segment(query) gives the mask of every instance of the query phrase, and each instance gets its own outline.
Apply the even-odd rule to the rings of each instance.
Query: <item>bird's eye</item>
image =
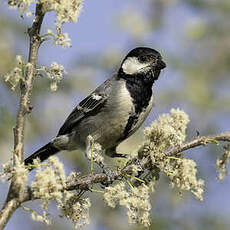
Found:
[[[139,58],[140,62],[146,62],[148,59],[148,57],[146,56],[140,56]]]

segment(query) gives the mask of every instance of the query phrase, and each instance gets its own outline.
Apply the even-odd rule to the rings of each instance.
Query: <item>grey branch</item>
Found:
[[[228,142],[230,142],[230,132],[224,132],[226,133],[221,133],[216,135],[202,136],[195,139],[182,145],[182,146],[177,147],[170,150],[165,154],[168,155],[175,155],[180,153],[186,150],[200,146],[204,146],[209,143],[214,143],[218,144],[219,141]]]
[[[36,11],[35,16],[32,27],[28,31],[30,39],[30,45],[28,62],[31,64],[27,66],[27,68],[25,76],[25,80],[20,82],[20,102],[16,120],[16,126],[14,129],[14,149],[13,153],[14,165],[16,161],[16,156],[20,162],[23,162],[24,142],[24,134],[26,118],[26,114],[27,114],[31,111],[32,107],[30,104],[30,99],[33,87],[33,82],[36,71],[36,67],[38,51],[41,43],[40,35],[40,30],[44,15],[42,11],[42,5],[37,3],[36,7]],[[14,178],[12,178],[11,184],[9,190],[6,202],[3,207],[0,213],[0,229],[3,229],[7,223],[9,219],[15,210],[20,206],[21,200],[19,199],[24,191],[19,190]]]
[[[226,142],[230,142],[230,132],[221,133],[221,134],[206,136],[199,137],[182,145],[178,147],[176,147],[170,150],[166,153],[165,154],[169,156],[174,156],[181,153],[186,150],[194,148],[200,146],[205,146],[210,143],[213,143],[218,144],[219,141]],[[109,182],[109,179],[105,173],[100,173],[96,174],[92,174],[88,176],[86,176],[80,179],[78,177],[74,180],[68,181],[66,186],[63,190],[86,190],[84,191],[90,190],[94,184],[107,183]],[[125,167],[125,168],[113,171],[114,177],[114,179],[121,179],[127,175],[131,175],[133,171],[132,170],[132,165],[129,165]],[[152,169],[154,166],[151,161],[150,154],[149,156],[142,159],[138,164],[143,170]],[[24,191],[22,202],[25,202],[31,200],[38,199],[40,198],[34,196],[30,186],[27,186],[27,187]],[[138,157],[132,161],[138,161]]]

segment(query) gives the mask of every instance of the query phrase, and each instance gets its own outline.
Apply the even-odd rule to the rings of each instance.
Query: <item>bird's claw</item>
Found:
[[[114,182],[115,178],[115,174],[106,164],[102,162],[98,162],[98,164],[101,168],[102,169],[104,174],[106,174],[107,178],[107,181],[101,183],[103,187],[106,187],[110,185]]]
[[[104,167],[103,169],[103,173],[106,174],[107,178],[107,180],[101,183],[103,187],[106,187],[112,184],[115,180],[115,174],[113,170],[112,170],[108,167]]]
[[[127,158],[127,154],[123,154],[114,152],[111,156],[110,154],[110,157],[114,158],[118,158],[116,157],[121,158]]]

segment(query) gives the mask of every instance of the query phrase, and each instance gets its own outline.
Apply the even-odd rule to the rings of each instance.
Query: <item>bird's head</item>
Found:
[[[161,56],[159,52],[153,49],[145,47],[138,47],[130,51],[124,59],[121,65],[120,71],[122,71],[125,75],[130,76],[139,76],[144,78],[146,78],[142,80],[147,80],[152,81],[157,80],[162,69],[164,69],[166,66],[165,62],[163,61]]]

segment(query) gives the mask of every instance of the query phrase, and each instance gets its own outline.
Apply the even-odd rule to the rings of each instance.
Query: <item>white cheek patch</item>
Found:
[[[140,63],[138,59],[135,57],[130,57],[126,59],[122,65],[122,70],[123,68],[124,73],[129,74],[134,74],[141,70],[142,69],[148,66],[150,64],[146,63]]]

